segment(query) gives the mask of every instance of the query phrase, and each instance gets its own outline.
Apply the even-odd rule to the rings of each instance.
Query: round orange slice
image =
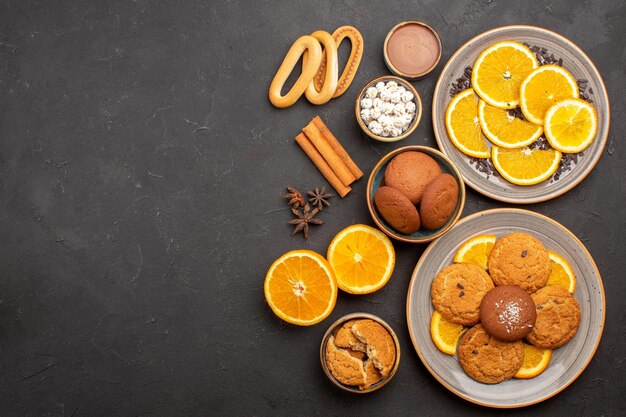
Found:
[[[478,117],[478,98],[471,88],[459,93],[452,99],[447,108],[445,118],[445,123],[448,135],[456,148],[466,155],[478,158],[488,158],[490,154],[481,130]]]
[[[499,108],[492,106],[481,100],[478,106],[478,115],[479,121],[483,134],[494,144],[501,147],[510,149],[528,146],[539,138],[544,130],[541,127],[518,118],[510,114],[508,110]]]
[[[303,326],[308,326],[318,323],[327,317],[333,310],[336,302],[338,291],[334,274],[329,264],[321,255],[309,250],[294,250],[283,255],[272,264],[267,273],[264,284],[264,292],[267,303],[275,314],[282,319],[290,323]]]
[[[522,366],[514,377],[518,379],[528,379],[536,377],[546,369],[550,361],[552,351],[548,349],[542,349],[526,343],[524,343],[524,358]]]
[[[338,287],[343,291],[354,294],[362,294],[371,293],[383,287],[391,277],[395,264],[395,252],[392,244],[388,237],[379,230],[363,224],[356,224],[348,227],[338,233],[331,242],[328,248],[327,258],[336,276]]]
[[[519,100],[520,86],[525,78],[539,66],[538,62],[535,56],[529,48],[520,43],[512,41],[504,41],[495,44],[483,51],[476,60],[473,66],[471,80],[472,86],[481,99],[493,106],[505,109],[511,109],[517,107]]]
[[[527,147],[516,149],[507,149],[493,146],[491,156],[494,166],[498,172],[503,178],[512,183],[518,185],[534,185],[546,180],[557,170],[562,156],[561,152],[553,149],[547,150],[531,149]]]
[[[577,153],[582,151],[588,147],[594,141],[598,128],[598,118],[594,107],[589,103],[580,99],[567,99],[557,103],[548,109],[545,116],[544,127],[547,139],[552,147],[564,153]]]
[[[548,253],[552,265],[552,269],[549,277],[546,286],[553,285],[557,285],[567,289],[570,293],[574,293],[576,286],[576,278],[573,270],[569,263],[562,257],[555,252],[549,251]]]
[[[461,263],[470,263],[479,266],[485,270],[489,269],[487,265],[489,255],[496,241],[496,235],[480,235],[469,239],[462,244],[457,251],[452,262]]]
[[[520,89],[520,107],[524,116],[528,121],[538,125],[543,125],[546,113],[549,108],[560,101],[567,99],[579,97],[579,91],[577,83],[573,76],[565,69],[556,65],[544,65],[532,72],[522,83]]]
[[[457,345],[460,338],[467,329],[463,325],[452,323],[444,319],[439,312],[435,311],[434,312],[431,319],[431,338],[439,350],[445,354],[454,355],[456,352]]]

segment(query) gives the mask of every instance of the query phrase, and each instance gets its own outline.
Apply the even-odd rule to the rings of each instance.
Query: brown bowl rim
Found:
[[[420,145],[410,145],[390,151],[379,160],[371,171],[368,180],[366,192],[367,205],[371,216],[379,229],[389,236],[397,240],[409,243],[428,243],[445,234],[448,230],[454,226],[462,215],[464,208],[466,196],[465,184],[460,172],[456,166],[447,156],[437,149],[428,146]],[[405,151],[417,151],[434,154],[444,160],[454,173],[455,178],[459,186],[459,200],[458,209],[446,226],[439,229],[431,235],[421,238],[411,237],[408,235],[401,234],[392,229],[388,228],[380,219],[371,201],[372,193],[372,188],[375,175],[380,169],[382,165],[395,156]]]
[[[322,368],[328,379],[336,386],[345,391],[358,394],[364,394],[378,390],[387,384],[394,376],[399,366],[401,353],[400,348],[400,344],[396,334],[392,327],[384,320],[380,317],[370,313],[362,312],[355,312],[343,316],[332,323],[324,334],[320,346],[320,360]],[[386,329],[393,339],[396,350],[396,359],[394,364],[387,377],[365,389],[361,390],[357,387],[348,386],[336,380],[328,368],[325,358],[325,348],[332,331],[344,323],[354,319],[370,319],[379,323]]]
[[[401,140],[413,133],[419,124],[422,114],[422,104],[421,97],[413,85],[405,79],[394,75],[384,75],[376,78],[366,83],[357,96],[355,106],[355,113],[357,122],[364,133],[376,140],[389,143]],[[394,81],[399,82],[413,93],[417,109],[416,115],[409,128],[402,134],[396,137],[385,137],[373,134],[367,127],[361,117],[360,114],[361,107],[360,102],[367,88],[382,80],[387,81]]]
[[[407,20],[409,21],[404,21],[397,24],[391,29],[390,29],[385,38],[383,48],[384,59],[387,66],[392,73],[408,80],[415,81],[425,77],[431,73],[436,68],[440,61],[443,53],[442,43],[437,31],[429,25],[423,22],[415,20]],[[430,67],[422,73],[414,75],[404,73],[396,68],[391,62],[388,55],[387,48],[388,42],[392,34],[399,28],[408,24],[416,24],[426,28],[433,33],[438,42],[439,52],[437,58],[431,67]]]

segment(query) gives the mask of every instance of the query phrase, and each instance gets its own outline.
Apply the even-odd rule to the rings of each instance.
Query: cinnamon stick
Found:
[[[315,116],[312,120],[312,122],[322,134],[330,146],[342,160],[357,180],[361,178],[364,174],[353,161],[345,149],[319,116]]]
[[[357,179],[348,168],[341,158],[335,152],[326,140],[318,128],[312,123],[310,123],[302,129],[302,130],[309,140],[323,157],[339,179],[340,179],[344,186],[348,186]]]
[[[348,194],[352,189],[348,186],[344,185],[324,158],[305,134],[301,133],[294,137],[296,141],[308,156],[322,174],[334,188],[341,198]]]

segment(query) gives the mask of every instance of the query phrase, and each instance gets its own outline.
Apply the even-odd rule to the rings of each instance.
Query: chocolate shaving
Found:
[[[461,283],[457,283],[457,288],[462,289],[464,289],[464,287]]]
[[[525,257],[527,256],[527,252],[525,249],[523,252],[522,250],[521,257]]]

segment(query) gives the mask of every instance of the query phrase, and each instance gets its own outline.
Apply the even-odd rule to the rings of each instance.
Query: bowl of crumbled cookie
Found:
[[[400,360],[400,346],[396,335],[392,328],[380,317],[367,313],[353,313],[342,317],[331,325],[322,339],[320,350],[320,358],[322,367],[329,380],[336,386],[345,391],[360,394],[372,392],[381,388],[391,380],[397,371]]]
[[[384,142],[394,142],[405,138],[411,134],[417,127],[421,118],[422,106],[419,94],[411,84],[402,78],[394,76],[384,76],[375,79],[366,84],[357,96],[355,107],[356,119],[363,132],[373,139]]]

